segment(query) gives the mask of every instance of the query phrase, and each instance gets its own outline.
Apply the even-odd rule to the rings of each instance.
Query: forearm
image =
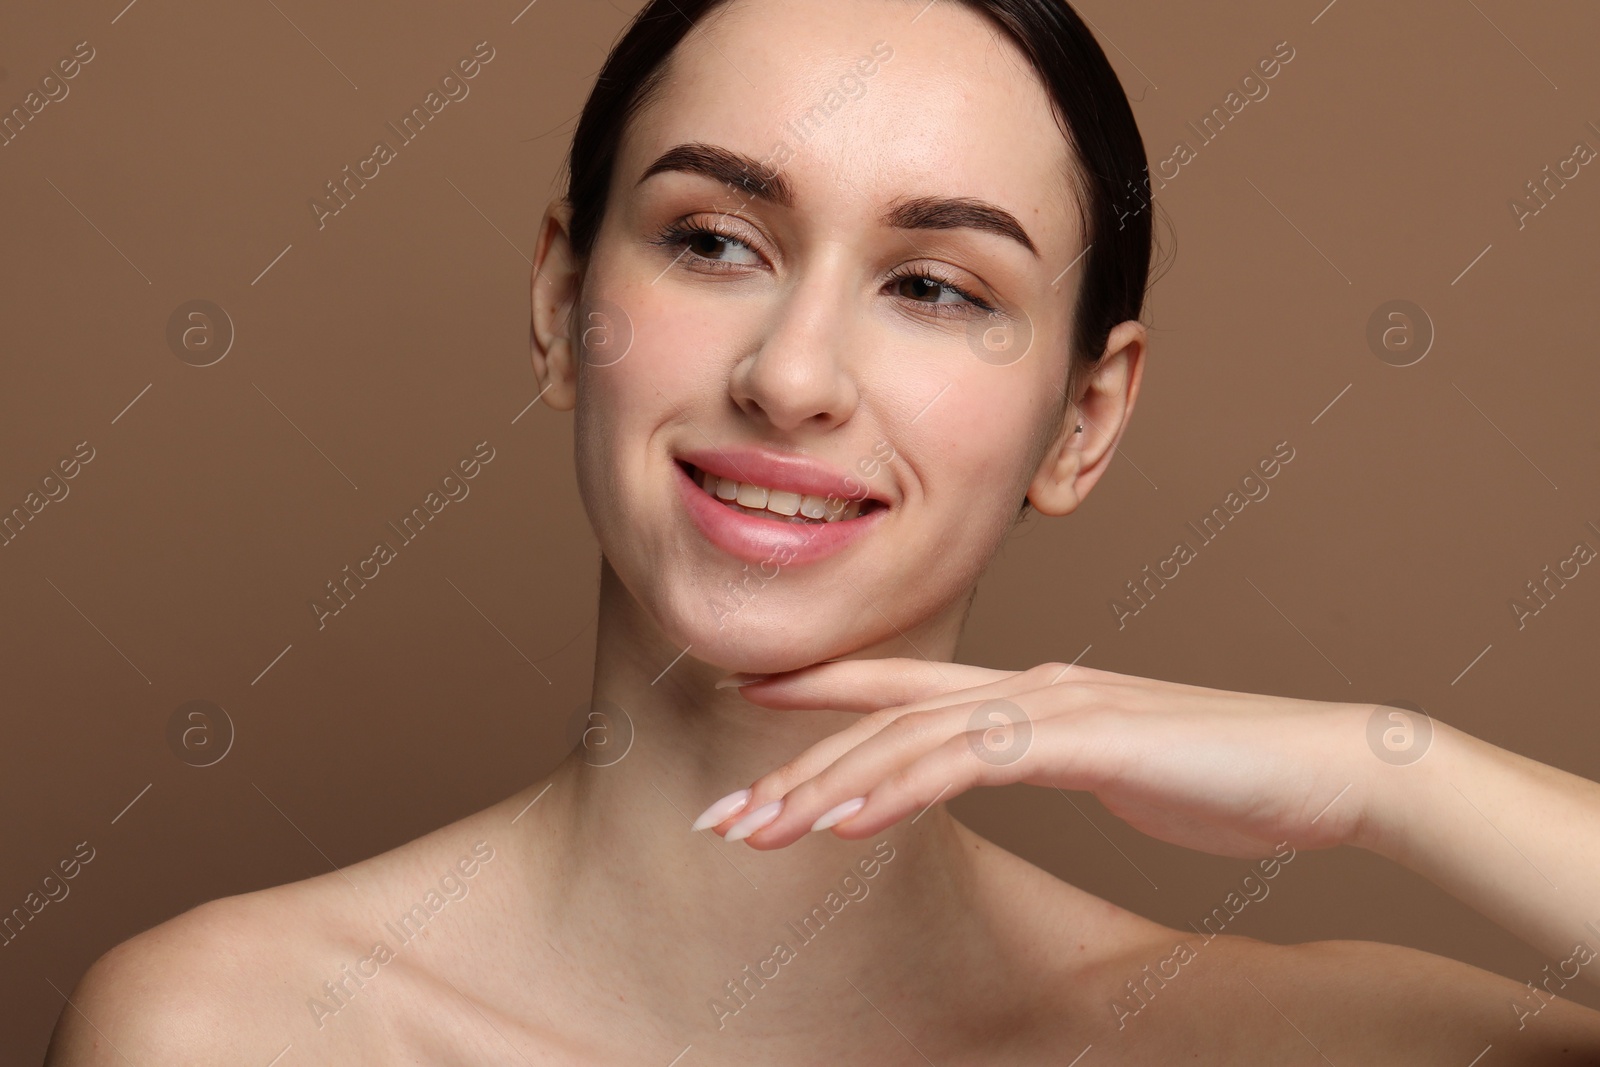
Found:
[[[1366,822],[1356,843],[1417,872],[1546,953],[1555,969],[1570,980],[1575,969],[1591,982],[1600,983],[1600,930],[1600,785],[1497,747],[1436,721],[1430,748],[1419,762],[1405,766],[1381,765],[1374,769]]]

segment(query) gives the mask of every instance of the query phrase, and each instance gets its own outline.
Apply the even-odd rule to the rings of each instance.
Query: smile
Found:
[[[691,522],[710,544],[747,563],[785,566],[815,561],[837,553],[876,526],[890,510],[888,502],[872,495],[865,485],[806,460],[763,453],[714,451],[677,457],[672,465],[674,479]]]
[[[809,494],[767,487],[710,474],[690,464],[684,463],[684,470],[695,484],[728,507],[740,513],[793,524],[827,523],[851,520],[882,505],[879,501],[871,499],[849,500],[840,497]]]

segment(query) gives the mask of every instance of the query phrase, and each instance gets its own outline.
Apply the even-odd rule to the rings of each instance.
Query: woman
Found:
[[[1209,690],[1054,663],[1018,673],[950,663],[975,583],[1023,508],[1070,514],[1105,471],[1138,397],[1147,339],[1139,321],[1151,247],[1143,152],[1127,101],[1091,35],[1060,0],[664,0],[650,4],[612,54],[575,134],[569,194],[545,213],[533,280],[533,363],[547,404],[574,412],[579,487],[603,553],[594,714],[583,744],[546,780],[459,822],[331,875],[205,904],[114,949],[85,976],[57,1028],[50,1064],[571,1063],[1580,1063],[1600,1055],[1600,1014],[1469,966],[1396,946],[1340,942],[1281,947],[1204,929],[1172,931],[1088,895],[986,842],[950,818],[942,803],[971,786],[1020,781],[1095,792],[1113,811],[1163,840],[1249,860],[1265,880],[1301,850],[1353,843],[1432,878],[1547,953],[1559,974],[1595,978],[1600,788],[1436,724],[1427,758],[1405,766],[1375,757],[1368,731],[1414,728],[1404,711]]]

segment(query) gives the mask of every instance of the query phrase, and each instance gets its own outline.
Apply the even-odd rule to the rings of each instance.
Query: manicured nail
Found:
[[[713,803],[696,819],[692,827],[692,831],[700,831],[717,825],[743,808],[751,797],[751,791],[748,787],[730,794]]]
[[[866,801],[866,797],[858,797],[846,801],[830,809],[817,819],[812,826],[812,831],[819,831],[827,829],[849,818],[861,810]]]
[[[715,684],[714,688],[719,689],[733,687],[740,687],[766,680],[772,676],[768,674],[735,673],[720,680]]]
[[[769,824],[777,818],[783,806],[783,799],[779,798],[754,810],[734,824],[727,833],[725,840],[732,842],[742,840]]]

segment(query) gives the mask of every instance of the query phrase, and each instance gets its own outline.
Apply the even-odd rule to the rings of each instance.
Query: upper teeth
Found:
[[[807,519],[831,522],[854,518],[860,514],[861,501],[848,501],[838,498],[795,493],[741,482],[698,471],[697,480],[707,491],[723,501],[731,502],[753,510],[766,510],[779,515],[792,517],[798,515]]]

